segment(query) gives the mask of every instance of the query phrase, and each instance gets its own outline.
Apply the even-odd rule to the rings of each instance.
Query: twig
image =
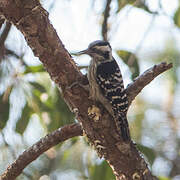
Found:
[[[5,41],[7,37],[11,27],[11,23],[7,22],[6,21],[6,26],[3,31],[0,37],[0,48],[2,48],[2,46],[3,46]]]
[[[108,29],[108,19],[110,14],[109,14],[110,12],[110,8],[111,0],[107,0],[106,3],[105,9],[103,15],[104,13],[103,19],[104,17],[102,25],[102,32],[103,40],[107,41],[108,39],[107,35]]]
[[[0,28],[1,28],[5,20],[4,18],[0,16]]]
[[[8,35],[11,27],[11,23],[7,22],[6,21],[6,25],[0,37],[0,60],[4,55],[4,43],[7,38]]]
[[[0,177],[0,180],[12,180],[22,173],[22,171],[27,165],[33,161],[43,153],[52,147],[56,145],[61,142],[73,137],[82,135],[82,130],[80,124],[76,123],[73,124],[64,126],[65,127],[60,128],[53,132],[47,135],[41,139],[36,143],[33,145],[28,149],[21,154],[7,169]]]
[[[87,69],[89,67],[87,66],[78,66],[79,69]]]
[[[8,56],[13,56],[18,59],[22,59],[20,58],[22,57],[17,54],[15,53],[17,52],[13,52],[15,51],[8,49],[6,46],[5,49],[5,55]]]
[[[128,93],[128,97],[129,105],[130,105],[136,96],[140,93],[143,88],[147,85],[156,77],[160,74],[171,68],[172,68],[172,63],[168,64],[165,62],[163,62],[157,65],[155,65],[151,68],[150,68],[143,73],[143,74],[138,77],[130,84],[128,86],[126,89],[127,95]]]

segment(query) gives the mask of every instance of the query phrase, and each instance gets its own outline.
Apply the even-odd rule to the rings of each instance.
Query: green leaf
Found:
[[[151,148],[148,147],[141,144],[137,144],[137,148],[146,156],[150,164],[152,165],[156,157],[155,151]]]
[[[144,1],[139,2],[141,3],[137,3],[132,6],[134,6],[138,8],[142,9],[151,14],[155,14],[157,12],[152,12],[149,8],[145,3]]]
[[[118,55],[124,62],[129,67],[132,74],[131,78],[133,79],[137,77],[138,75],[139,77],[139,66],[137,57],[132,53],[127,51],[122,50],[118,50],[116,51]]]
[[[36,66],[26,66],[26,70],[25,70],[24,74],[28,73],[32,73],[43,72],[45,71],[43,65],[40,65]]]
[[[118,8],[117,13],[124,7],[129,4],[131,4],[135,2],[135,0],[117,0],[118,4]]]
[[[167,177],[159,176],[158,179],[161,180],[171,180],[171,179]]]
[[[145,1],[142,0],[138,1],[138,4],[136,0],[117,0],[118,6],[117,13],[124,7],[127,5],[131,5],[138,8],[145,10],[147,12],[152,14],[153,13],[155,12],[152,12],[146,4]]]
[[[175,24],[179,27],[180,27],[180,6],[176,11],[173,18]]]
[[[34,111],[36,113],[41,116],[41,113],[45,111],[49,111],[50,109],[47,105],[47,103],[41,100],[41,95],[44,93],[46,93],[46,90],[44,86],[36,82],[32,82],[30,83],[33,87],[32,93],[32,97],[29,103],[31,106],[31,107]]]
[[[134,118],[136,118],[131,122],[130,126],[132,129],[132,134],[131,132],[132,137],[137,138],[135,139],[140,139],[142,136],[142,125],[144,118],[144,112],[146,111],[142,112],[142,110],[138,112],[140,113],[138,114],[139,113],[135,114]],[[138,103],[136,106],[138,107]]]
[[[40,83],[30,83],[33,85],[32,98],[30,102],[29,103],[34,112],[38,115],[42,123],[42,124],[47,126],[49,132],[51,132],[56,129],[66,124],[72,123],[74,121],[74,117],[73,113],[69,110],[69,108],[66,104],[61,96],[59,91],[56,87],[53,89],[51,89],[51,92],[47,92],[44,86],[39,84]],[[46,121],[48,122],[44,124],[45,121],[44,121],[42,116],[44,112],[48,113],[49,121]],[[47,97],[47,99],[42,100],[41,94],[45,93]]]
[[[114,180],[115,178],[113,174],[112,170],[106,161],[103,161],[101,164],[97,165],[97,164],[93,166],[90,166],[90,179],[93,180],[97,180],[101,179],[106,180]]]
[[[21,134],[23,134],[29,122],[31,116],[33,112],[32,109],[27,105],[29,104],[26,104],[23,110],[20,118],[17,122],[16,124],[16,128],[15,131]]]
[[[0,130],[2,130],[5,126],[9,118],[10,103],[9,102],[9,95],[8,98],[5,98],[5,94],[4,94],[0,96]]]
[[[55,99],[54,97],[49,97],[47,102],[49,109],[50,107],[49,115],[51,119],[51,123],[49,124],[48,129],[50,131],[52,131],[66,124],[72,123],[74,120],[74,114],[70,111],[68,106],[67,105],[64,101],[64,100],[61,96],[59,91],[56,87]]]

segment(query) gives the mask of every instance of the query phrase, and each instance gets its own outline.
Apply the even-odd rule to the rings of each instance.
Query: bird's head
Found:
[[[89,55],[94,59],[97,60],[95,59],[103,61],[112,59],[112,49],[109,43],[110,42],[100,40],[96,40],[98,41],[95,41],[89,44],[88,48],[84,50],[79,52],[78,55],[84,54],[88,54]]]

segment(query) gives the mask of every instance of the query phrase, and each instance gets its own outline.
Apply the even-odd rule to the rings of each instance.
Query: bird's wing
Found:
[[[127,97],[126,93],[125,93],[123,81],[122,77],[121,72],[118,65],[115,60],[111,61],[110,61],[102,63],[97,67],[97,79],[96,79],[102,93],[111,104],[113,108],[119,111],[123,112],[127,111],[128,104]]]

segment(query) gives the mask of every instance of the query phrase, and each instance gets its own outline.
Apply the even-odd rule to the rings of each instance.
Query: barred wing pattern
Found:
[[[126,115],[128,107],[128,103],[127,96],[125,92],[124,87],[122,76],[118,65],[114,59],[113,60],[104,62],[98,65],[96,75],[97,79],[96,79],[101,91],[103,95],[110,103],[113,109],[115,122],[118,130],[120,130],[122,134],[122,138],[127,141],[130,137],[130,136],[127,119]]]

